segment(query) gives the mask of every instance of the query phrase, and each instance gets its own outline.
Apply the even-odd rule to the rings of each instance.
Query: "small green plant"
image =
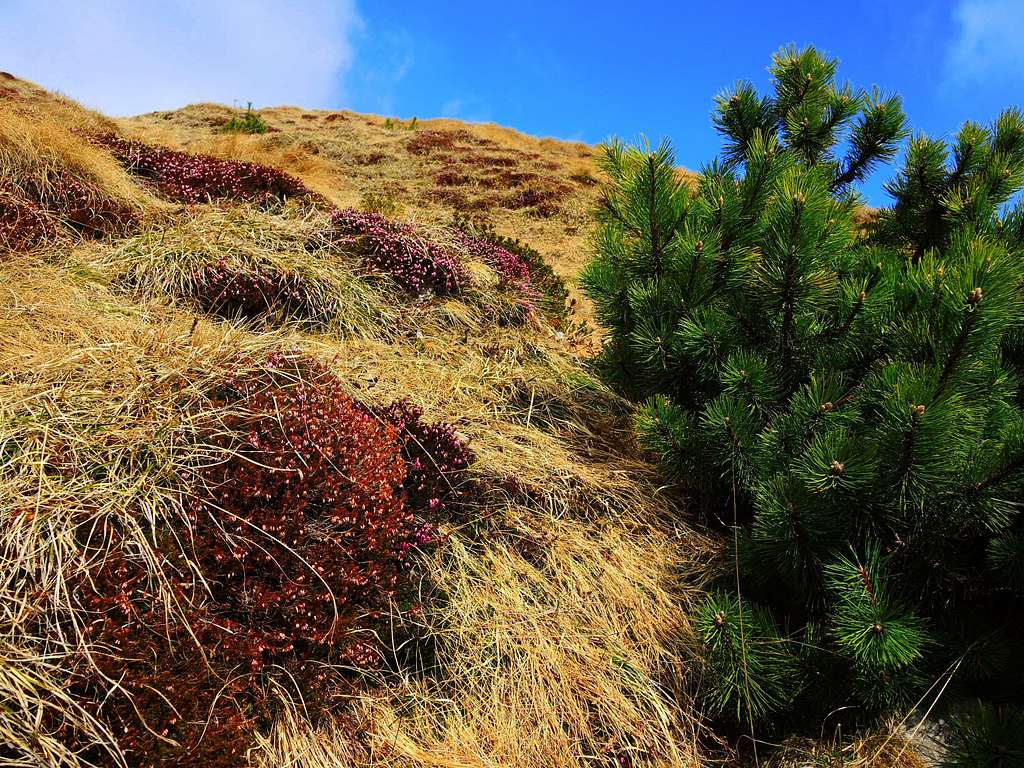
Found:
[[[401,130],[416,131],[419,127],[419,123],[418,118],[414,116],[407,124],[401,120],[397,120],[389,117],[385,119],[384,128],[388,130]]]
[[[716,711],[729,713],[739,721],[759,722],[792,704],[802,684],[798,667],[799,662],[792,643],[778,634],[774,620],[765,609],[742,601],[738,596],[725,592],[715,592],[708,596],[695,614],[694,627],[704,644],[704,676],[713,681],[709,688],[708,700]]]
[[[268,125],[258,113],[253,111],[251,102],[249,102],[245,113],[241,116],[234,116],[223,126],[222,130],[231,133],[264,134],[269,131]]]
[[[362,195],[360,202],[360,209],[366,212],[379,214],[388,218],[401,218],[404,214],[404,207],[391,194],[368,191]]]

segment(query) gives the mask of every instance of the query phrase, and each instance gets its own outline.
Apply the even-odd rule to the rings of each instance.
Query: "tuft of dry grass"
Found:
[[[356,737],[357,730],[352,723],[329,722],[314,726],[310,724],[303,710],[302,703],[289,700],[284,705],[280,716],[268,734],[257,734],[255,743],[247,757],[254,768],[360,768],[369,764],[371,759],[365,746]]]
[[[428,641],[421,668],[388,686],[385,696],[365,698],[362,710],[374,725],[372,743],[381,765],[468,767],[496,765],[565,768],[595,764],[699,765],[696,737],[702,726],[693,720],[681,684],[691,641],[686,613],[692,588],[679,584],[679,572],[688,566],[677,544],[642,519],[581,521],[565,516],[564,500],[552,493],[549,509],[532,509],[511,503],[497,513],[502,521],[486,528],[487,533],[450,530],[445,546],[426,564],[426,577],[441,593],[425,603],[423,622]]]
[[[769,764],[772,768],[925,768],[926,764],[906,740],[883,728],[855,737],[834,740],[792,739],[786,741],[772,757]]]
[[[206,267],[223,263],[228,269],[252,273],[289,273],[301,276],[310,301],[330,333],[387,336],[398,320],[395,307],[357,275],[359,260],[329,250],[325,234],[329,224],[326,216],[313,210],[296,208],[286,217],[274,216],[247,206],[231,207],[205,206],[187,210],[171,221],[154,224],[137,235],[114,244],[86,244],[72,254],[79,268],[130,294],[150,299],[179,300],[189,296],[199,273]]]
[[[114,735],[64,691],[65,668],[73,650],[27,636],[16,629],[22,625],[23,618],[11,615],[11,609],[21,610],[27,607],[22,604],[12,605],[6,603],[0,621],[0,694],[3,700],[4,717],[0,719],[0,742],[3,746],[4,763],[8,765],[71,766],[81,765],[77,755],[58,737],[62,730],[73,730],[83,734],[96,745],[108,745],[106,755],[111,765],[123,765],[123,756],[117,748]],[[31,757],[32,763],[6,762],[13,754]],[[40,727],[40,723],[51,723],[50,729]]]
[[[81,115],[63,104],[27,108],[16,102],[0,101],[0,192],[34,206],[40,214],[68,232],[77,231],[87,236],[127,231],[147,210],[161,207],[151,197],[133,183],[109,154],[89,142],[83,130],[95,122],[83,109]]]

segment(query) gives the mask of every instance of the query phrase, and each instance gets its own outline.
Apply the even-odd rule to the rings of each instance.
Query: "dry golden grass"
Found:
[[[793,739],[786,742],[770,761],[771,768],[924,768],[928,764],[918,756],[911,745],[904,739],[883,728],[867,734],[834,742],[805,739]]]
[[[695,760],[694,728],[676,686],[687,641],[685,610],[692,588],[682,585],[678,574],[710,546],[693,532],[686,541],[665,533],[661,519],[668,511],[643,464],[608,447],[623,437],[605,432],[625,426],[612,407],[598,413],[594,403],[615,399],[581,374],[574,360],[527,329],[469,333],[449,320],[454,313],[473,320],[475,308],[424,311],[415,320],[421,336],[306,335],[287,328],[269,333],[206,320],[156,295],[124,290],[102,271],[132,254],[127,242],[83,245],[44,265],[21,259],[0,267],[4,287],[0,304],[0,444],[4,446],[2,520],[32,520],[27,528],[4,529],[5,558],[32,578],[5,584],[4,600],[32,607],[32,616],[9,617],[0,634],[21,649],[33,621],[53,622],[73,611],[65,585],[107,546],[104,533],[121,529],[141,552],[150,545],[147,531],[182,508],[172,472],[206,459],[189,434],[216,417],[202,398],[238,359],[298,347],[326,361],[371,404],[406,396],[425,406],[431,419],[452,419],[479,453],[473,472],[489,488],[498,477],[514,476],[543,498],[526,506],[497,489],[481,497],[478,524],[449,529],[444,545],[422,565],[424,584],[438,584],[421,621],[436,635],[437,654],[429,664],[411,664],[402,675],[373,680],[373,692],[353,703],[353,713],[367,723],[368,759],[378,764],[450,765],[454,755],[466,765],[584,765],[594,752],[619,744],[669,765]],[[342,765],[355,748],[345,728],[311,727],[296,715],[255,744],[253,760],[300,754],[303,765]],[[71,636],[63,647],[45,646],[57,671],[78,642]],[[104,249],[119,256],[85,265],[82,259]],[[22,689],[23,720],[43,697],[30,698]],[[27,592],[42,586],[51,597],[33,605]],[[82,549],[82,524],[96,532]],[[49,471],[56,462],[75,471]],[[180,222],[186,233],[197,220]]]
[[[0,103],[0,183],[25,187],[29,182],[45,188],[52,184],[52,177],[57,173],[68,174],[101,190],[112,197],[136,204],[140,210],[147,200],[108,153],[91,145],[83,138],[76,135],[66,126],[50,120],[40,120],[37,115],[21,113],[7,104]]]
[[[651,766],[697,765],[700,761],[694,741],[700,725],[691,721],[681,683],[690,640],[686,618],[689,589],[678,584],[678,574],[695,566],[680,554],[689,550],[642,522],[632,525],[625,517],[586,522],[566,517],[557,493],[549,498],[554,509],[529,509],[513,504],[496,511],[504,524],[487,527],[487,537],[455,531],[427,565],[426,576],[444,594],[441,600],[428,600],[424,622],[431,651],[422,671],[388,687],[387,696],[364,700],[366,718],[375,723],[374,744],[383,764],[470,768],[478,766],[577,766],[613,762],[621,756]]]
[[[370,757],[365,746],[354,741],[351,728],[332,723],[325,723],[315,727],[310,725],[301,704],[288,701],[283,708],[282,714],[269,734],[257,734],[255,743],[249,753],[248,758],[254,768],[361,768],[369,763]]]
[[[65,99],[40,97],[24,83],[28,96],[4,94],[0,101],[0,196],[5,206],[0,242],[0,250],[19,247],[26,242],[41,245],[55,239],[121,233],[146,215],[157,215],[168,208],[135,184],[110,155],[90,142],[87,138],[112,130],[114,123]]]
[[[221,263],[236,271],[272,273],[279,271],[300,275],[325,328],[337,334],[378,335],[397,324],[397,309],[382,299],[381,294],[357,276],[358,260],[330,250],[324,236],[329,226],[327,215],[313,210],[296,210],[286,219],[244,206],[236,207],[205,206],[183,211],[171,221],[154,222],[138,234],[115,243],[85,243],[73,252],[72,261],[84,272],[128,294],[172,302],[187,296],[197,274],[205,267]]]
[[[86,137],[117,130],[114,122],[67,99],[37,92],[37,87],[23,81],[0,81],[13,84],[22,97],[0,97],[0,183],[22,188],[32,183],[46,188],[56,174],[68,175],[76,180],[96,189],[98,193],[133,206],[140,211],[157,205],[157,201],[134,183],[115,160],[105,151],[90,143]]]

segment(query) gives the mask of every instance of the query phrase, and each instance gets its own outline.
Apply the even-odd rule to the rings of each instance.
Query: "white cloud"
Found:
[[[954,20],[957,30],[945,62],[945,80],[947,84],[962,88],[966,86],[989,86],[1001,88],[1007,83],[1019,84],[1024,76],[1024,4],[1021,0],[961,0],[954,10]],[[1020,92],[1011,96],[1020,97]]]
[[[472,97],[457,97],[447,100],[441,107],[440,116],[472,123],[483,123],[492,121],[490,111],[486,103],[479,99]]]
[[[200,101],[252,103],[257,106],[289,104],[311,107],[331,107],[343,100],[342,79],[353,63],[352,32],[361,24],[352,0],[77,0],[0,0],[0,68],[55,90],[109,114],[122,115],[173,108]]]
[[[463,107],[463,103],[461,99],[455,98],[449,100],[442,105],[440,116],[447,118],[457,118],[461,112]]]

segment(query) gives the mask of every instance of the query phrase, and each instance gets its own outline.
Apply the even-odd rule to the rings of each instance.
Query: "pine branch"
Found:
[[[874,270],[866,285],[864,290],[859,294],[858,299],[848,314],[846,319],[842,325],[821,333],[817,337],[817,341],[827,341],[834,340],[843,336],[850,330],[856,318],[860,313],[869,294],[876,284],[881,275],[880,264]]]
[[[1009,476],[1024,467],[1024,454],[1021,454],[985,479],[976,483],[973,487],[975,491],[982,491],[1001,482]]]
[[[867,167],[872,158],[865,154],[861,154],[851,159],[844,163],[846,169],[836,177],[831,184],[831,188],[834,192],[847,186],[856,180],[861,172]]]
[[[715,273],[712,282],[712,293],[715,294],[720,290],[725,275],[727,263],[725,256],[732,245],[732,241],[734,238],[731,233],[727,233],[722,239],[721,247],[719,249],[719,256],[715,266]],[[720,230],[722,228],[723,220],[722,214],[724,205],[724,197],[720,196],[718,200],[718,206],[715,213],[714,225],[716,229]]]
[[[787,386],[791,386],[793,349],[794,345],[793,334],[793,323],[795,308],[795,300],[794,291],[796,259],[796,241],[798,236],[805,200],[802,192],[793,196],[794,215],[790,235],[790,245],[787,255],[783,286],[783,315],[781,346],[782,376]]]
[[[688,304],[692,301],[696,278],[698,272],[701,256],[704,247],[702,239],[698,241],[695,245],[688,278],[687,283],[686,298]]]
[[[944,390],[951,375],[964,353],[967,341],[976,323],[978,314],[976,310],[971,312],[963,324],[944,366],[933,398],[933,402],[939,398]]]
[[[643,234],[641,230],[626,219],[618,208],[612,201],[610,197],[606,195],[601,199],[601,208],[603,212],[609,215],[627,232],[635,237],[640,238]]]
[[[925,406],[921,405],[911,405],[911,428],[904,434],[904,444],[899,473],[899,477],[904,477],[913,465],[918,435],[918,430],[920,422],[920,417],[925,413]]]
[[[660,278],[663,266],[662,261],[663,248],[660,242],[657,218],[657,188],[656,162],[653,154],[648,154],[647,161],[649,175],[650,173],[648,207],[650,234],[655,276]]]

